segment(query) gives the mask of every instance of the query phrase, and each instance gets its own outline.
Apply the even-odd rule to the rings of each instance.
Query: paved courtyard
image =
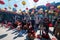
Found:
[[[15,30],[16,29],[10,30],[7,29],[9,28],[0,27],[0,40],[22,40],[26,39],[26,36],[27,34],[24,35],[23,33],[23,37],[17,37],[16,39],[12,39],[18,35],[18,33],[16,34],[17,33],[12,34]],[[52,39],[52,38],[56,36],[53,36],[49,33],[50,38]],[[39,32],[38,30],[36,34],[39,34]],[[50,28],[52,32],[52,30],[54,28]]]

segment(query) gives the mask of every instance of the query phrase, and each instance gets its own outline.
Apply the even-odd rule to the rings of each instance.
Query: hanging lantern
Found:
[[[33,0],[34,2],[38,2],[40,0]]]
[[[24,1],[22,1],[22,5],[26,5],[26,2]]]
[[[14,7],[17,7],[17,4],[14,4]]]
[[[0,4],[4,5],[5,4],[4,1],[2,1],[0,0]]]
[[[56,7],[58,8],[59,9],[60,9],[60,5]]]
[[[28,8],[25,9],[28,10]]]

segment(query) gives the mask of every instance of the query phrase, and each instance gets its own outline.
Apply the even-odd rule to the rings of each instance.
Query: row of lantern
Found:
[[[26,2],[24,1],[22,1],[22,5],[26,5]],[[35,3],[39,1],[40,0],[33,0]],[[17,7],[17,4],[14,4],[14,7]]]
[[[60,9],[60,5],[58,6],[57,7],[57,8],[52,9],[55,10],[57,13]],[[15,12],[17,11],[16,8],[11,9]],[[32,9],[29,9],[30,12],[33,12],[31,11],[35,9],[34,8]],[[8,9],[6,8],[1,9],[6,11]],[[28,8],[26,8],[26,11],[28,11]],[[21,10],[22,9],[18,10],[21,11]],[[42,9],[44,10],[43,7]],[[45,10],[47,10],[46,8]],[[53,8],[53,7],[52,6],[52,8]],[[41,8],[40,7],[40,9],[41,9]],[[38,11],[39,10],[37,10],[37,11]],[[35,11],[36,11],[36,10],[35,10]]]
[[[26,5],[26,2],[24,1],[21,2],[23,3],[21,4]],[[47,7],[51,5],[50,3],[47,3],[46,6]],[[2,1],[0,1],[0,4],[6,4]],[[40,0],[33,0],[35,3],[39,1]],[[14,4],[14,7],[18,7],[18,5],[16,4]],[[60,9],[60,5],[58,5],[57,8]],[[52,9],[55,7],[53,6],[49,7]],[[16,11],[16,8],[13,8],[14,11]],[[11,9],[11,7],[8,8]],[[6,10],[8,9],[6,8],[5,8]],[[28,10],[28,8],[25,9]],[[9,0],[9,1],[10,1],[11,0]]]
[[[22,5],[26,5],[26,2],[24,1],[22,1]],[[14,4],[14,7],[18,7],[18,5],[16,4]]]
[[[0,4],[5,4],[5,2],[0,0]],[[26,2],[24,1],[22,1],[22,5],[26,5]],[[39,1],[37,0],[33,0],[35,3]],[[14,4],[14,7],[17,7],[17,4]],[[7,0],[9,1],[11,0]]]
[[[2,0],[0,0],[0,4],[4,4],[6,3]],[[26,5],[26,2],[24,1],[22,1],[22,5]],[[46,5],[47,7],[51,5],[52,4],[48,3]],[[40,0],[33,0],[35,3],[39,1]],[[16,4],[14,4],[14,7],[18,7],[18,5]],[[53,7],[54,6],[50,7],[53,8]],[[9,1],[11,0],[7,0]],[[58,7],[59,9],[59,6]]]

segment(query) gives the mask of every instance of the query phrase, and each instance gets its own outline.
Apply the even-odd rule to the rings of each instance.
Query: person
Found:
[[[19,22],[16,28],[19,32],[22,28],[22,24],[23,23]]]
[[[53,24],[50,20],[48,25],[49,27],[49,34],[50,32],[53,36],[54,34],[53,35],[54,29]]]
[[[44,13],[42,8],[40,8],[40,10],[38,11],[39,23],[41,19],[42,18],[44,17]]]
[[[26,19],[27,24],[29,20],[30,22],[30,16],[29,12],[25,14],[27,15],[26,16],[25,15]]]
[[[18,26],[17,23],[18,25],[17,21],[13,23],[12,24],[13,28],[16,28]]]
[[[45,31],[48,35],[49,29],[48,23],[49,25],[49,19],[48,18],[44,18],[43,23],[43,27],[45,27]]]
[[[27,40],[34,40],[36,36],[35,35],[35,31],[34,30],[30,30],[28,33],[27,38]]]
[[[53,34],[55,34],[56,25],[57,19],[56,17],[52,23],[53,23],[54,31],[53,29]]]
[[[34,29],[35,22],[35,18],[34,11],[32,11],[30,16],[32,27]]]
[[[47,17],[48,13],[48,10],[45,10],[44,15],[44,17]]]
[[[40,26],[42,25],[44,16],[44,13],[42,8],[40,8],[40,10],[38,12],[38,19]]]
[[[27,32],[28,33],[26,37],[27,40],[34,40],[35,36],[35,32],[33,28],[32,27],[31,21]]]
[[[55,34],[58,39],[59,40],[60,40],[60,19],[57,20],[57,25],[55,30]]]
[[[53,17],[55,16],[53,10],[49,10],[48,13],[48,15],[47,15],[50,21],[52,21]]]
[[[39,28],[39,23],[38,14],[36,12],[35,17],[35,25],[34,28],[36,32]]]

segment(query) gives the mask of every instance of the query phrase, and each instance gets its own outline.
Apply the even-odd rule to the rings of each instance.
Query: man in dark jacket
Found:
[[[48,35],[49,29],[49,25],[48,27],[49,21],[47,18],[45,18],[43,24],[44,28],[45,26],[45,31]]]

